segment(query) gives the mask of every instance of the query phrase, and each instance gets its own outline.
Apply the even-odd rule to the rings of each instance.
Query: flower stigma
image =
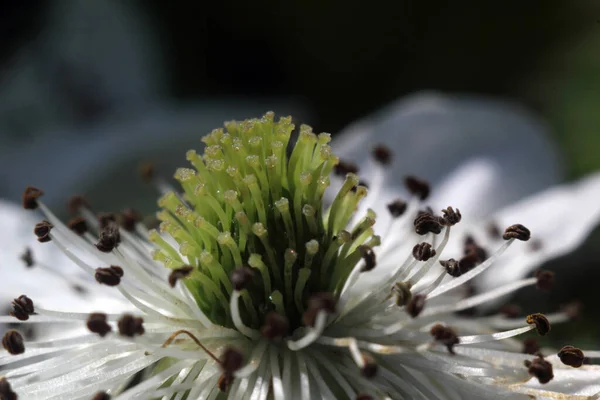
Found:
[[[357,165],[340,159],[332,152],[330,134],[315,134],[309,126],[301,125],[294,140],[295,127],[290,117],[276,119],[270,111],[261,118],[229,123],[203,137],[204,153],[187,152],[191,168],[179,168],[173,176],[181,188],[175,190],[146,165],[144,175],[160,192],[157,229],[147,229],[134,209],[115,214],[95,214],[86,199],[73,196],[68,207],[75,217],[65,225],[42,201],[43,191],[29,186],[23,194],[23,208],[42,211],[45,219],[34,227],[34,233],[42,245],[53,245],[90,276],[86,280],[39,261],[35,251],[28,248],[21,258],[27,268],[48,270],[89,295],[111,298],[105,310],[63,311],[49,309],[26,294],[15,295],[9,316],[0,317],[0,322],[38,325],[45,336],[31,341],[16,329],[6,331],[1,342],[7,354],[0,355],[0,398],[89,399],[327,399],[443,399],[506,396],[561,396],[560,388],[553,386],[566,372],[591,373],[598,370],[584,362],[600,354],[567,345],[558,352],[541,348],[531,335],[522,343],[515,338],[528,332],[541,336],[551,334],[551,324],[569,321],[573,313],[567,309],[551,314],[485,314],[469,312],[527,286],[549,291],[555,277],[547,270],[481,294],[468,291],[472,280],[489,269],[515,241],[528,241],[533,234],[518,222],[485,238],[486,229],[466,229],[463,254],[444,254],[453,232],[463,224],[461,212],[450,205],[438,213],[426,206],[433,187],[421,179],[410,175],[403,180],[410,197],[387,203],[387,214],[377,216],[373,210],[385,189],[383,178],[395,155],[385,146],[373,146],[373,174],[362,182]],[[386,226],[381,237],[375,233],[376,218]],[[65,321],[73,328],[54,328]]]

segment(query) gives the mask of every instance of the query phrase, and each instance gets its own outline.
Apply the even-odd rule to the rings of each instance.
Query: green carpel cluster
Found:
[[[290,146],[294,125],[289,116],[274,122],[274,113],[268,113],[260,119],[227,122],[224,129],[216,129],[202,139],[206,146],[202,156],[191,150],[186,156],[194,168],[179,168],[174,176],[184,190],[182,194],[168,193],[159,200],[160,233],[152,231],[149,238],[158,246],[153,257],[173,269],[188,265],[194,269],[183,281],[204,313],[216,324],[233,327],[228,303],[232,293],[231,274],[238,266],[248,266],[255,272],[251,286],[241,292],[242,319],[248,326],[259,329],[267,312],[275,311],[287,317],[293,329],[299,326],[310,294],[328,292],[338,295],[350,273],[362,257],[358,246],[377,246],[380,238],[373,235],[374,213],[370,211],[350,232],[346,230],[359,202],[367,193],[366,188],[358,185],[358,177],[352,173],[348,175],[330,207],[325,209],[323,203],[324,194],[330,183],[330,176],[339,159],[331,152],[329,133],[314,134],[309,126],[300,126],[297,140]]]

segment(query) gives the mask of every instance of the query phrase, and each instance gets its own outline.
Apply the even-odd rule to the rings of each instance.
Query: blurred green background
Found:
[[[130,0],[126,3],[149,22],[159,53],[160,67],[166,74],[165,95],[177,100],[219,97],[235,97],[248,100],[278,96],[300,100],[309,110],[314,130],[333,132],[405,94],[425,89],[499,96],[519,102],[538,113],[549,123],[551,131],[564,154],[567,177],[573,179],[600,168],[600,112],[600,2],[596,0],[567,1],[562,0],[483,2],[475,0],[319,1],[197,1]],[[600,309],[596,308],[595,285],[600,279],[599,255],[600,234],[595,233],[579,252],[550,264],[548,268],[559,271],[557,292],[552,295],[519,293],[517,300],[527,311],[550,311],[572,298],[581,298],[588,306],[582,321],[555,328],[551,341],[560,347],[572,336],[597,345]],[[44,29],[52,1],[3,1],[0,8],[0,79],[10,79],[6,72]],[[565,273],[575,263],[577,275]]]

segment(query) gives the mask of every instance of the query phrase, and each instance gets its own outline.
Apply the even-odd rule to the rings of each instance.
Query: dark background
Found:
[[[515,100],[534,110],[550,123],[552,134],[564,152],[568,177],[574,179],[600,167],[600,136],[597,131],[600,124],[600,2],[591,0],[568,2],[561,0],[530,1],[514,0],[501,2],[422,0],[372,1],[193,1],[131,0],[131,9],[143,16],[152,28],[166,77],[165,96],[182,101],[200,98],[231,98],[254,99],[280,96],[301,102],[311,114],[311,122],[317,131],[336,132],[351,122],[406,94],[425,89],[499,96]],[[559,287],[553,296],[520,294],[516,299],[528,309],[534,306],[546,312],[575,297],[581,298],[588,306],[584,320],[555,329],[554,344],[562,346],[571,336],[597,344],[599,311],[595,305],[595,285],[600,279],[597,262],[599,237],[595,235],[575,254],[547,266],[560,272]],[[8,79],[15,59],[44,32],[48,11],[56,3],[48,1],[2,1],[0,7],[0,84]],[[102,104],[77,99],[76,105],[83,105],[74,118],[91,121],[102,116]],[[584,267],[576,269],[583,275],[567,274],[574,263]]]

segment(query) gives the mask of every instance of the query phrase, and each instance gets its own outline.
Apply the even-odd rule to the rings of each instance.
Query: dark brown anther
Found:
[[[435,256],[436,252],[434,248],[429,243],[423,242],[418,244],[413,247],[412,253],[414,258],[419,261],[426,261]]]
[[[81,209],[90,209],[90,204],[85,196],[81,195],[74,195],[67,201],[67,211],[72,215],[78,215]]]
[[[335,297],[331,293],[327,292],[319,292],[314,294],[309,298],[307,308],[303,315],[303,322],[305,326],[315,326],[317,316],[320,311],[325,311],[330,314],[335,313],[337,301]]]
[[[45,220],[35,225],[34,229],[34,233],[37,237],[37,240],[41,243],[49,242],[51,240],[50,233],[50,232],[53,227],[54,226],[47,221]]]
[[[24,263],[27,268],[30,268],[34,266],[35,262],[33,256],[32,250],[28,247],[26,247],[24,251],[21,255],[20,258]]]
[[[358,394],[356,398],[356,400],[373,400],[375,399],[371,396],[367,394]]]
[[[376,255],[372,248],[368,246],[362,245],[358,247],[365,265],[361,268],[361,272],[365,272],[370,271],[374,269],[376,265]]]
[[[116,286],[120,284],[121,279],[123,276],[124,272],[122,268],[118,266],[112,266],[104,268],[97,268],[95,272],[95,278],[98,283],[104,284],[108,286]]]
[[[350,173],[357,174],[359,170],[358,166],[356,164],[349,162],[347,162],[340,160],[338,164],[334,166],[333,170],[334,174],[343,178],[345,178],[348,173]]]
[[[409,315],[413,318],[415,318],[421,313],[425,306],[426,296],[422,294],[415,294],[406,306],[406,310]]]
[[[454,277],[458,277],[462,275],[462,273],[460,267],[459,262],[454,259],[450,258],[452,259],[438,261],[445,268],[447,273],[452,276]]]
[[[536,377],[541,384],[545,384],[551,381],[554,377],[553,372],[553,368],[551,363],[545,360],[541,356],[535,358],[531,361],[527,360],[525,361],[525,365],[528,369],[529,374]]]
[[[178,280],[183,279],[189,276],[193,270],[194,268],[191,266],[185,266],[172,270],[168,278],[169,285],[174,288]]]
[[[392,151],[387,147],[383,145],[377,145],[373,150],[372,154],[375,160],[379,163],[383,165],[388,165],[391,163],[392,159]]]
[[[366,378],[370,379],[376,376],[378,370],[378,366],[375,360],[371,355],[362,352],[362,356],[364,364],[360,371],[362,376],[366,377]]]
[[[491,221],[487,224],[486,229],[488,236],[492,239],[499,240],[502,236],[502,232],[499,226],[496,222]]]
[[[222,373],[218,381],[217,386],[221,392],[226,393],[229,389],[233,381],[233,375],[229,375],[224,373]]]
[[[37,199],[45,193],[41,190],[31,186],[28,186],[23,193],[22,200],[22,204],[24,209],[33,210],[38,208]]]
[[[118,328],[120,335],[129,337],[133,337],[136,335],[142,335],[146,332],[143,326],[143,318],[134,316],[129,314],[124,314],[118,321]]]
[[[142,215],[137,210],[130,208],[124,210],[121,214],[121,225],[125,231],[130,232],[135,232],[135,227],[142,219]]]
[[[88,318],[86,325],[89,330],[93,333],[95,333],[102,337],[106,336],[110,331],[111,333],[112,328],[107,322],[107,315],[103,313],[91,313]]]
[[[463,274],[471,270],[481,263],[481,261],[478,254],[475,252],[471,252],[466,255],[459,260],[459,265],[461,273],[462,274]]]
[[[13,391],[10,384],[5,377],[1,377],[0,380],[0,399],[5,400],[17,400],[18,398],[17,394]]]
[[[222,392],[227,392],[233,382],[234,372],[238,370],[242,367],[243,363],[243,354],[235,348],[231,347],[227,347],[222,355],[220,359],[220,363],[223,373],[220,377],[218,384],[219,390]]]
[[[9,352],[12,355],[16,355],[25,353],[25,348],[22,335],[18,331],[14,330],[8,330],[4,335],[2,339],[2,344],[5,350]]]
[[[530,231],[524,226],[520,224],[516,224],[508,227],[502,236],[504,240],[517,239],[523,241],[527,241],[530,239],[531,235]]]
[[[101,230],[105,228],[112,223],[116,223],[117,219],[116,220],[116,215],[113,213],[101,213],[97,215],[97,219],[99,223],[99,227]]]
[[[111,398],[111,397],[108,393],[104,392],[97,392],[92,399],[93,400],[110,400]]]
[[[405,212],[407,208],[407,203],[402,200],[398,199],[386,205],[392,217],[397,218],[403,215]]]
[[[254,274],[250,268],[241,266],[237,268],[232,272],[231,279],[232,284],[235,290],[238,291],[244,290],[252,281]]]
[[[35,311],[33,302],[30,298],[25,295],[22,295],[12,301],[12,310],[9,314],[14,317],[21,321],[25,321],[29,319],[29,315],[33,315]]]
[[[155,177],[155,167],[154,163],[150,162],[144,162],[140,164],[139,169],[140,176],[144,182],[148,183],[152,183]]]
[[[410,193],[416,196],[421,200],[425,200],[429,197],[430,193],[430,188],[429,184],[425,181],[413,176],[407,176],[404,181],[405,186]]]
[[[540,349],[539,343],[537,339],[532,337],[529,337],[523,340],[523,353],[526,354],[532,354],[530,355],[538,354],[541,348]]]
[[[505,304],[499,311],[499,313],[508,318],[515,318],[521,315],[521,309],[518,305],[514,304]]]
[[[531,325],[531,324],[535,324],[537,331],[539,335],[544,336],[551,330],[551,326],[547,318],[543,314],[539,313],[533,313],[535,314],[527,315],[526,322]]]
[[[478,264],[486,260],[488,257],[487,251],[484,248],[480,247],[472,236],[468,235],[465,239],[464,246],[464,255],[469,255],[475,253],[478,260]]]
[[[442,227],[437,217],[436,217],[431,214],[424,212],[419,214],[416,218],[414,222],[415,232],[420,235],[424,235],[429,233],[440,234]]]
[[[392,292],[396,295],[396,305],[400,307],[407,305],[411,301],[412,297],[412,293],[410,290],[412,285],[408,282],[396,282],[392,288]]]
[[[441,210],[443,215],[440,221],[443,225],[448,226],[453,226],[460,222],[462,218],[462,216],[458,208],[455,210],[450,206],[445,209]]]
[[[537,270],[534,275],[537,280],[536,287],[541,290],[547,291],[551,291],[554,281],[554,273],[550,271],[544,270]]]
[[[454,330],[449,327],[440,324],[436,324],[431,328],[430,333],[436,341],[440,342],[446,346],[450,354],[455,354],[453,347],[459,343],[459,339]]]
[[[283,338],[287,336],[289,331],[289,323],[288,318],[274,311],[271,311],[266,315],[264,324],[261,328],[261,334],[266,338],[270,340],[278,340]]]
[[[578,348],[568,345],[562,348],[557,354],[563,364],[576,368],[578,368],[582,366],[584,362],[585,357],[583,352]]]
[[[68,222],[68,226],[70,230],[81,236],[88,232],[88,227],[86,222],[84,218],[82,217],[75,217]]]
[[[113,222],[109,222],[106,227],[101,230],[98,242],[96,244],[96,248],[102,252],[108,253],[118,246],[120,242],[120,233],[117,224]]]

